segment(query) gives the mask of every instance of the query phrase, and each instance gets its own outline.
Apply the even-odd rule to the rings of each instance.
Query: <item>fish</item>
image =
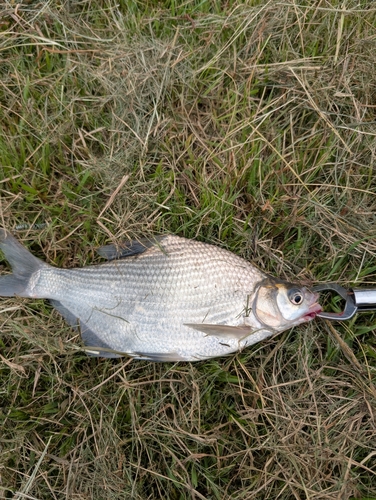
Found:
[[[287,282],[268,275],[246,260],[229,251],[214,245],[169,234],[132,242],[119,246],[109,245],[99,248],[98,253],[107,260],[99,264],[69,269],[55,267],[35,257],[10,232],[0,228],[0,247],[13,272],[0,276],[0,296],[47,299],[72,327],[80,330],[84,351],[91,356],[113,358],[124,356],[153,361],[200,361],[234,353],[294,326],[311,321],[322,310],[317,301],[318,295],[304,286]]]

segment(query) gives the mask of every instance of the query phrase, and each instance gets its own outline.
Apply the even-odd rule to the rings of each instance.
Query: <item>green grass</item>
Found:
[[[0,224],[13,232],[36,255],[53,264],[70,268],[100,261],[94,251],[100,244],[168,232],[217,244],[253,261],[260,268],[282,278],[306,283],[336,281],[346,286],[376,286],[375,106],[376,10],[371,2],[337,1],[314,2],[220,1],[49,1],[0,2]],[[156,364],[139,361],[90,359],[80,351],[80,339],[44,300],[2,299],[0,323],[0,497],[40,499],[249,499],[343,500],[376,498],[375,420],[376,319],[373,314],[361,315],[346,323],[330,325],[321,320],[291,330],[233,356],[199,363]],[[15,230],[18,225],[45,224],[44,228]]]

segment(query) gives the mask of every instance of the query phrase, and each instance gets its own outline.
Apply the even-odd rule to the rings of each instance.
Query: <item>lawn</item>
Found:
[[[309,285],[334,281],[346,286],[376,286],[376,4],[363,0],[268,0],[164,0],[0,1],[0,225],[13,233],[36,255],[52,265],[69,268],[102,261],[95,251],[99,246],[166,232],[211,243],[238,254],[276,277]],[[231,356],[195,363],[153,363],[124,358],[112,360],[88,357],[81,351],[81,339],[45,300],[0,299],[0,498],[23,500],[151,499],[192,500],[376,500],[376,314],[362,314],[342,324],[316,319]],[[336,311],[342,305],[332,296],[326,306]],[[0,271],[7,272],[10,266],[2,259]]]

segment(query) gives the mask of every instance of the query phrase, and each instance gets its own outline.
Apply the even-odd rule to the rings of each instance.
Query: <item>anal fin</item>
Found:
[[[55,300],[50,300],[50,302],[53,306],[73,328],[80,329],[82,339],[85,345],[84,351],[90,356],[97,357],[117,358],[127,354],[125,353],[120,353],[113,350],[104,342],[98,337],[96,333],[87,326],[83,321],[70,311],[69,307],[69,303],[65,303]]]
[[[185,361],[189,361],[179,354],[175,352],[165,353],[155,353],[147,352],[143,353],[139,352],[134,352],[129,355],[135,358],[140,359],[156,362],[170,362]]]

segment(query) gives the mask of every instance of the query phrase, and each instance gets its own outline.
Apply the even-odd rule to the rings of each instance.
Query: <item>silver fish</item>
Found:
[[[230,252],[212,245],[171,235],[157,237],[151,241],[134,242],[120,249],[110,244],[97,250],[108,262],[83,268],[63,269],[53,267],[35,257],[9,233],[0,228],[0,247],[14,272],[0,277],[0,296],[14,296],[50,299],[52,304],[72,326],[80,328],[86,352],[91,356],[118,357],[124,355],[155,361],[196,361],[230,354],[296,325],[312,320],[321,309],[317,301],[318,295],[309,291],[306,287],[287,283],[266,275],[247,261]]]

